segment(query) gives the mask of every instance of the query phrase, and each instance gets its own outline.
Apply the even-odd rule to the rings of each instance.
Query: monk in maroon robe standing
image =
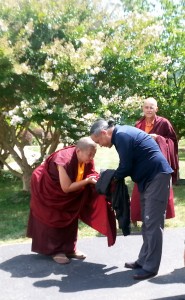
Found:
[[[80,251],[76,249],[78,226],[78,220],[80,219],[87,224],[104,235],[108,237],[108,246],[114,245],[116,237],[116,225],[115,216],[110,203],[108,203],[104,196],[96,193],[95,184],[97,182],[98,174],[94,169],[94,163],[93,159],[96,152],[96,144],[92,141],[90,137],[84,137],[79,140],[75,146],[66,147],[53,153],[47,158],[45,162],[35,169],[32,175],[31,182],[31,191],[30,214],[28,224],[27,236],[32,238],[32,251],[42,254],[51,256],[58,263],[65,264],[70,262],[70,258],[84,259],[86,256]]]
[[[172,183],[176,183],[178,178],[179,169],[178,150],[178,141],[174,130],[170,122],[165,118],[156,115],[157,111],[158,111],[157,102],[153,97],[145,99],[143,106],[144,117],[137,121],[135,126],[140,129],[146,132],[152,136],[158,144],[163,154],[167,159],[170,165],[174,171],[172,174]],[[137,223],[137,221],[141,221],[140,205],[139,194],[138,189],[135,183],[134,186],[131,198],[131,220],[133,223]],[[171,186],[170,190],[170,194],[167,206],[166,215],[166,219],[169,219],[175,217],[174,204],[174,198],[173,187]]]

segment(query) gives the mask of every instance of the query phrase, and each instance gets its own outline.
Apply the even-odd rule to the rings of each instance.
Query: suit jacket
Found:
[[[102,173],[95,186],[96,190],[99,194],[103,194],[106,195],[107,200],[111,201],[112,205],[112,208],[114,209],[116,216],[117,221],[118,219],[119,228],[122,229],[123,235],[125,236],[130,234],[130,199],[127,186],[125,183],[124,178],[123,180],[113,181],[114,174],[115,170],[109,169],[108,169],[103,172]]]

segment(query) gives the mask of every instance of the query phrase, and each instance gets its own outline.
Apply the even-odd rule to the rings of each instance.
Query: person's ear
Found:
[[[76,151],[77,154],[80,153],[81,150],[80,150],[77,146]]]
[[[104,129],[102,129],[100,133],[103,133],[101,134],[106,135],[107,133],[108,132]]]

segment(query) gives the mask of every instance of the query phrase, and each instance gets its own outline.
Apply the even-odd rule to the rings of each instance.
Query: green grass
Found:
[[[21,190],[22,184],[20,181],[9,179],[2,180],[1,177],[0,188],[0,207],[1,211],[0,226],[0,243],[8,241],[21,241],[25,239],[26,228],[29,208],[29,194]]]
[[[29,201],[30,197],[28,193],[21,191],[22,185],[20,181],[15,179],[8,171],[3,171],[0,177],[0,209],[1,213],[0,224],[0,244],[7,243],[13,243],[22,242],[27,240],[26,235],[27,223],[29,212]],[[175,202],[175,208],[176,216],[174,219],[166,220],[165,225],[167,227],[185,227],[185,185],[181,185],[179,186],[174,186]],[[99,146],[95,159],[96,170],[99,171],[102,169],[113,169],[117,168],[119,160],[116,150],[112,147],[111,149],[101,148]],[[185,139],[179,143],[180,171],[180,178],[185,178]],[[79,238],[95,236],[101,235],[80,221],[79,226]],[[126,182],[128,186],[130,194],[132,190],[133,184],[130,179],[131,178],[126,178]],[[133,231],[136,231],[140,230],[140,222],[138,228],[132,228]]]

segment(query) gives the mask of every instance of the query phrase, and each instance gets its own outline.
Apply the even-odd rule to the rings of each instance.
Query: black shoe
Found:
[[[139,269],[143,267],[136,262],[131,262],[129,263],[125,263],[125,268],[135,269]]]
[[[135,280],[142,280],[147,279],[153,277],[157,275],[157,273],[147,271],[143,269],[139,270],[137,272],[133,277]]]

